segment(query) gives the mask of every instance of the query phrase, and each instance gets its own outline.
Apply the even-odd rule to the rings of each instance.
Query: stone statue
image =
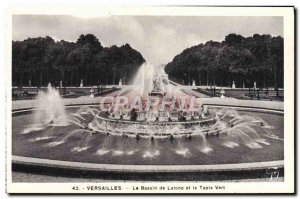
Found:
[[[160,83],[159,78],[157,75],[155,78],[154,76],[153,83],[153,91],[157,91],[155,92],[161,91],[161,87]]]
[[[155,76],[154,75],[153,82],[153,86],[151,92],[148,94],[151,96],[163,96],[165,94],[163,90],[161,79],[162,77],[159,75]]]

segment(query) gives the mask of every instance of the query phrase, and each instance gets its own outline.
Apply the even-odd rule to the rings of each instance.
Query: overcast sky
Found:
[[[19,15],[13,17],[13,27],[12,36],[13,40],[23,40],[29,37],[50,36],[56,40],[76,41],[80,34],[94,34],[100,41],[102,45],[108,47],[114,44],[118,46],[128,43],[135,49],[142,53],[147,62],[155,64],[165,64],[172,60],[174,56],[182,52],[185,48],[193,46],[210,40],[221,41],[230,33],[236,33],[245,36],[251,36],[256,33],[261,34],[270,34],[274,36],[283,36],[283,17],[187,17],[133,16],[117,16],[89,18],[82,18],[73,16],[51,15]]]

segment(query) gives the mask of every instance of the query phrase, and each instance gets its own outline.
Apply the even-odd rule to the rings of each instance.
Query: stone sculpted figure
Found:
[[[153,80],[153,91],[160,91],[161,89],[160,80],[159,82],[159,77],[157,76],[155,76]]]

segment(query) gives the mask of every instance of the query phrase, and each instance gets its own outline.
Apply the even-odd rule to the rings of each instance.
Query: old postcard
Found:
[[[294,193],[295,182],[294,153],[294,7],[154,7],[51,7],[46,10],[34,7],[30,9],[18,8],[11,9],[7,15],[7,64],[9,68],[6,106],[7,178],[7,193],[41,193],[134,194],[147,193],[196,194],[271,193]]]

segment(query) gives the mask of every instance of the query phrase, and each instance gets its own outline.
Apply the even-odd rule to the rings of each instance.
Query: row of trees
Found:
[[[45,86],[50,82],[58,85],[61,80],[65,86],[79,86],[82,79],[85,85],[117,84],[121,78],[124,81],[129,81],[138,69],[141,64],[145,61],[142,55],[137,51],[131,48],[128,44],[118,47],[114,45],[110,47],[103,47],[98,39],[93,34],[86,34],[79,37],[76,42],[69,42],[63,40],[56,42],[50,37],[29,38],[23,41],[12,41],[12,64],[13,86],[28,86],[30,81],[32,86]]]
[[[244,37],[240,35],[230,34],[226,36],[224,41],[220,42],[211,41],[188,48],[174,58],[171,62],[166,65],[165,70],[168,74],[170,79],[185,84],[191,84],[192,79],[196,81],[197,85],[206,85],[231,86],[233,80],[238,87],[243,87],[244,84],[247,87],[253,87],[253,82],[256,81],[258,87],[266,87],[283,88],[283,75],[284,71],[283,54],[283,38],[279,36],[277,37],[273,37],[269,35],[262,35],[256,34],[251,37]]]

